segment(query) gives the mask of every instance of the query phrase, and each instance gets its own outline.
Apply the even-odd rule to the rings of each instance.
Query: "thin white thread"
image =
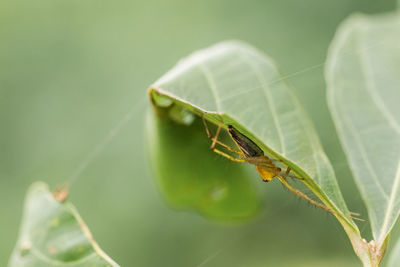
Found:
[[[199,267],[203,266],[218,256],[222,251],[222,249],[220,249],[220,250],[209,256],[199,264],[196,266]]]
[[[128,112],[116,126],[110,130],[110,131],[102,141],[96,145],[92,151],[78,167],[73,173],[68,180],[69,184],[72,184],[88,166],[104,149],[127,123],[131,120],[136,111],[137,107],[141,106],[145,98],[143,98],[134,106],[132,110]],[[279,79],[273,80],[266,84],[247,89],[239,94],[244,94],[267,85],[268,86],[288,79],[299,75],[322,66],[327,62],[325,60],[324,62],[311,66],[287,75],[283,76]],[[356,54],[377,46],[384,44],[386,42],[377,42],[376,44],[369,46],[354,52],[349,52],[344,54]],[[219,100],[223,101],[227,98]]]
[[[218,99],[219,103],[221,103],[234,97],[238,97],[245,94],[249,93],[253,91],[264,87],[265,86],[270,86],[275,84],[289,79],[295,77],[312,70],[317,68],[322,67],[326,64],[327,60],[323,61],[323,62],[304,68],[301,70],[293,72],[293,73],[282,76],[279,78],[265,83],[261,83],[261,84],[241,91],[235,94],[228,95],[227,97],[223,97]],[[386,41],[381,41],[376,43],[369,46],[364,47],[356,51],[353,51],[345,52],[341,55],[343,56],[350,55],[356,55],[356,54],[364,52],[372,48],[381,46],[382,45],[388,42]],[[200,84],[191,84],[192,86],[196,86]],[[176,87],[172,85],[173,88],[177,88]]]
[[[72,185],[86,169],[90,164],[105,148],[121,130],[134,116],[139,108],[145,102],[143,101],[147,98],[143,98],[137,102],[130,111],[123,116],[121,120],[117,123],[115,127],[111,129],[108,133],[94,148],[79,165],[68,179],[68,185]]]

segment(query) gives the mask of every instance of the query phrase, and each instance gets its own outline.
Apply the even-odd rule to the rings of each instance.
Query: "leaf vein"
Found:
[[[204,76],[209,86],[208,88],[209,88],[214,98],[215,105],[216,107],[216,111],[218,112],[220,111],[219,102],[218,96],[216,88],[216,85],[211,73],[208,69],[204,64],[199,63],[199,68]]]
[[[366,53],[366,49],[360,49],[361,53],[360,54],[361,69],[365,80],[366,86],[367,91],[371,94],[371,100],[381,112],[383,117],[387,120],[390,126],[400,135],[400,126],[393,117],[391,113],[386,107],[382,99],[376,90],[376,87],[373,80],[369,77],[373,77],[372,65],[367,59]],[[360,42],[357,43],[361,46]]]
[[[371,163],[364,148],[364,146],[361,142],[359,136],[354,128],[352,124],[348,119],[347,116],[342,116],[343,120],[347,126],[356,143],[359,152],[366,166],[370,173],[373,180],[381,192],[384,197],[388,200],[389,200],[389,196],[388,195],[379,182],[379,180],[375,171],[371,164]],[[339,95],[342,92],[340,91]],[[338,105],[335,106],[339,107]]]
[[[260,71],[257,66],[256,66],[247,58],[242,56],[241,58],[242,58],[245,63],[251,67],[251,69],[255,72],[257,79],[261,85],[259,88],[260,88],[264,95],[268,103],[268,108],[270,109],[277,132],[280,143],[281,149],[282,154],[285,155],[286,152],[286,148],[284,142],[282,138],[283,134],[281,127],[278,120],[278,116],[276,112],[274,103],[272,98],[273,98],[269,91],[268,92],[267,84],[266,80],[265,80],[263,75]]]
[[[397,196],[397,193],[399,189],[400,181],[400,161],[399,161],[395,178],[394,183],[390,196],[389,202],[386,209],[385,214],[385,216],[378,241],[379,242],[383,242],[386,236],[387,232],[388,225],[390,220],[391,211],[393,208],[394,203]]]

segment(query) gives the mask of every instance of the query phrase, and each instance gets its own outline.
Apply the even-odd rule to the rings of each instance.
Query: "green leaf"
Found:
[[[400,240],[398,240],[395,245],[395,246],[391,252],[389,256],[388,261],[387,267],[398,267],[400,260]]]
[[[329,53],[326,72],[326,78],[328,86],[328,103],[341,141],[355,179],[368,210],[374,238],[378,247],[384,245],[385,241],[400,213],[400,78],[400,17],[397,13],[377,16],[354,15],[344,22],[336,34]]]
[[[50,193],[47,185],[41,182],[37,182],[31,186],[27,194],[23,218],[18,242],[11,257],[9,264],[10,267],[31,266],[39,267],[52,266],[72,266],[76,267],[81,266],[119,266],[103,252],[94,240],[87,227],[73,206],[68,203],[61,203],[53,198],[53,195]]]
[[[298,100],[282,79],[274,63],[269,57],[247,44],[235,41],[227,41],[197,52],[182,60],[178,64],[151,86],[149,93],[154,104],[160,109],[166,109],[165,100],[161,103],[160,99],[169,99],[171,109],[185,110],[174,114],[187,114],[180,116],[170,116],[174,121],[185,123],[190,113],[202,116],[209,121],[221,126],[225,129],[230,124],[257,143],[269,156],[280,160],[297,175],[304,178],[304,182],[335,214],[346,228],[350,227],[354,233],[358,233],[357,227],[351,219],[341,194],[331,165],[323,150],[317,135],[309,118]]]
[[[226,160],[211,152],[209,148],[210,142],[206,135],[201,121],[196,119],[190,127],[172,122],[167,118],[149,114],[147,120],[149,150],[152,164],[159,187],[167,201],[175,208],[186,209],[193,209],[210,218],[220,220],[244,219],[253,215],[259,210],[260,202],[259,195],[249,180],[246,171],[237,164]]]

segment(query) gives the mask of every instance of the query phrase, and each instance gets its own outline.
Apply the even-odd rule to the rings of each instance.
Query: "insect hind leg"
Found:
[[[296,179],[300,180],[304,180],[304,178],[296,176],[297,175],[290,175],[291,169],[290,167],[287,167],[285,173],[281,175],[281,178],[285,179],[288,178]]]
[[[229,151],[239,155],[243,157],[243,153],[239,150],[233,148],[218,140],[218,138],[221,128],[219,125],[215,136],[214,137],[212,136],[205,119],[202,117],[203,124],[205,128],[207,135],[210,140],[212,140],[212,145],[211,143],[210,149],[219,154],[222,155],[222,154],[220,153],[226,154],[222,156],[225,156],[225,158],[227,154],[223,152],[216,149],[215,148],[216,144],[217,144],[223,147]],[[214,151],[216,150],[220,152],[218,152]],[[239,162],[243,162],[242,160]]]

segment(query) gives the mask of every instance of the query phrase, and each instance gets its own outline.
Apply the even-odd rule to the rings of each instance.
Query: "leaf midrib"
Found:
[[[218,114],[220,112],[219,99],[215,82],[210,71],[208,69],[201,61],[199,64],[199,68],[202,73],[204,76],[209,86],[207,87],[211,90],[210,91],[214,98],[215,107]]]
[[[280,142],[281,152],[282,155],[285,155],[286,150],[284,142],[282,138],[283,134],[281,127],[278,121],[278,116],[276,112],[274,101],[272,100],[272,96],[267,87],[269,85],[265,80],[261,72],[260,71],[251,61],[244,57],[240,55],[242,60],[248,65],[249,65],[254,72],[258,81],[261,85],[259,87],[268,103],[268,107],[271,112],[273,118],[274,124],[277,130],[278,137]]]
[[[394,204],[396,196],[400,186],[400,161],[399,161],[397,166],[397,170],[395,178],[395,182],[390,197],[387,207],[384,220],[383,222],[383,226],[381,227],[381,231],[378,239],[378,243],[383,243],[386,237],[388,225],[389,224],[390,216],[391,212],[389,211],[393,209],[392,207]],[[399,213],[400,211],[396,212]]]

